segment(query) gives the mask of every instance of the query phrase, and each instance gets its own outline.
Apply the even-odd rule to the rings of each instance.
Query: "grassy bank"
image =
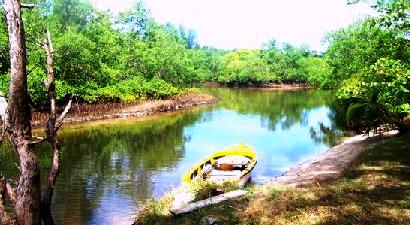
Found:
[[[410,224],[410,133],[369,146],[361,158],[360,163],[352,167],[346,172],[344,177],[336,182],[324,185],[308,188],[292,188],[266,185],[251,187],[248,195],[240,199],[225,202],[219,205],[205,208],[181,217],[159,215],[159,210],[151,210],[155,207],[145,211],[137,220],[136,224],[211,224],[216,221],[216,224],[353,224]],[[162,205],[164,210],[166,206]]]

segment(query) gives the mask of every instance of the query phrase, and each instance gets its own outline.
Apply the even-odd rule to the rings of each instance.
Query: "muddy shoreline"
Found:
[[[217,98],[211,95],[196,93],[194,94],[190,94],[179,96],[164,100],[155,100],[143,102],[129,103],[111,103],[87,104],[74,104],[64,120],[64,124],[77,124],[85,122],[108,120],[120,118],[141,118],[165,112],[172,112],[184,109],[192,108],[198,106],[213,104],[217,102]],[[37,128],[42,126],[46,123],[48,116],[46,112],[33,112],[33,120],[32,125]]]
[[[196,93],[191,93],[181,96],[176,96],[169,99],[161,100],[152,100],[132,103],[112,102],[106,102],[91,104],[82,103],[80,104],[73,103],[72,107],[64,120],[64,124],[77,124],[85,122],[108,120],[120,118],[142,118],[164,112],[174,112],[178,110],[207,105],[216,103],[219,100],[214,96],[208,94]],[[269,91],[288,91],[309,89],[313,89],[314,87],[307,84],[275,84],[275,83],[256,85],[234,86],[230,86],[214,82],[208,82],[201,87],[220,88],[239,88]],[[38,128],[44,126],[48,118],[47,112],[34,110],[33,113],[32,124],[34,128]]]
[[[279,84],[275,83],[257,84],[247,84],[243,85],[231,84],[233,85],[228,84],[213,82],[208,82],[202,85],[205,87],[217,88],[221,87],[230,88],[242,88],[246,89],[265,90],[295,90],[312,89],[317,87],[305,83],[295,84]]]

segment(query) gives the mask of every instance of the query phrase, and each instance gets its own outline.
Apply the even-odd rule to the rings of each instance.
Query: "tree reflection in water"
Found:
[[[335,143],[336,136],[327,106],[333,96],[331,92],[311,90],[297,91],[277,91],[273,92],[241,89],[231,89],[220,88],[204,90],[221,99],[216,105],[199,109],[163,115],[157,118],[143,121],[129,120],[122,120],[106,123],[66,126],[60,134],[62,148],[61,173],[58,179],[53,210],[57,224],[131,224],[137,209],[149,197],[161,195],[170,188],[179,184],[182,174],[193,164],[217,149],[244,142],[256,149],[259,161],[253,173],[254,180],[262,182],[265,178],[278,175],[288,168],[305,159],[324,150]],[[8,145],[3,143],[0,153],[1,160],[0,169],[9,175],[16,175],[15,159]],[[44,172],[49,168],[50,155],[48,145],[42,145],[37,149]]]

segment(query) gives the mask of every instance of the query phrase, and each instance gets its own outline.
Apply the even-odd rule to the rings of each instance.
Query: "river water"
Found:
[[[57,224],[81,224],[116,225],[131,224],[137,210],[147,199],[160,196],[173,187],[179,185],[183,173],[194,164],[214,151],[240,143],[246,143],[257,151],[258,163],[252,174],[252,181],[259,183],[281,173],[312,156],[322,152],[335,143],[335,135],[328,105],[333,97],[332,92],[313,90],[291,91],[264,91],[260,90],[216,88],[203,90],[218,97],[220,101],[216,105],[175,113],[169,113],[143,120],[131,119],[81,125],[67,125],[59,133],[62,146],[61,173],[58,178],[53,211]],[[16,175],[14,154],[3,145],[0,154],[1,160],[0,169],[10,176]],[[46,144],[38,148],[44,175],[50,166],[51,154]]]

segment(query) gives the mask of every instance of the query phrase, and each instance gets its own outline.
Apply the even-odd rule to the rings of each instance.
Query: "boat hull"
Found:
[[[190,169],[182,178],[183,183],[188,184],[198,179],[207,180],[220,184],[227,182],[237,182],[239,188],[242,188],[250,178],[251,172],[257,163],[256,152],[248,146],[244,144],[241,144],[230,148],[215,152],[209,157],[203,160]],[[207,171],[210,167],[211,165],[212,167],[211,171]]]

